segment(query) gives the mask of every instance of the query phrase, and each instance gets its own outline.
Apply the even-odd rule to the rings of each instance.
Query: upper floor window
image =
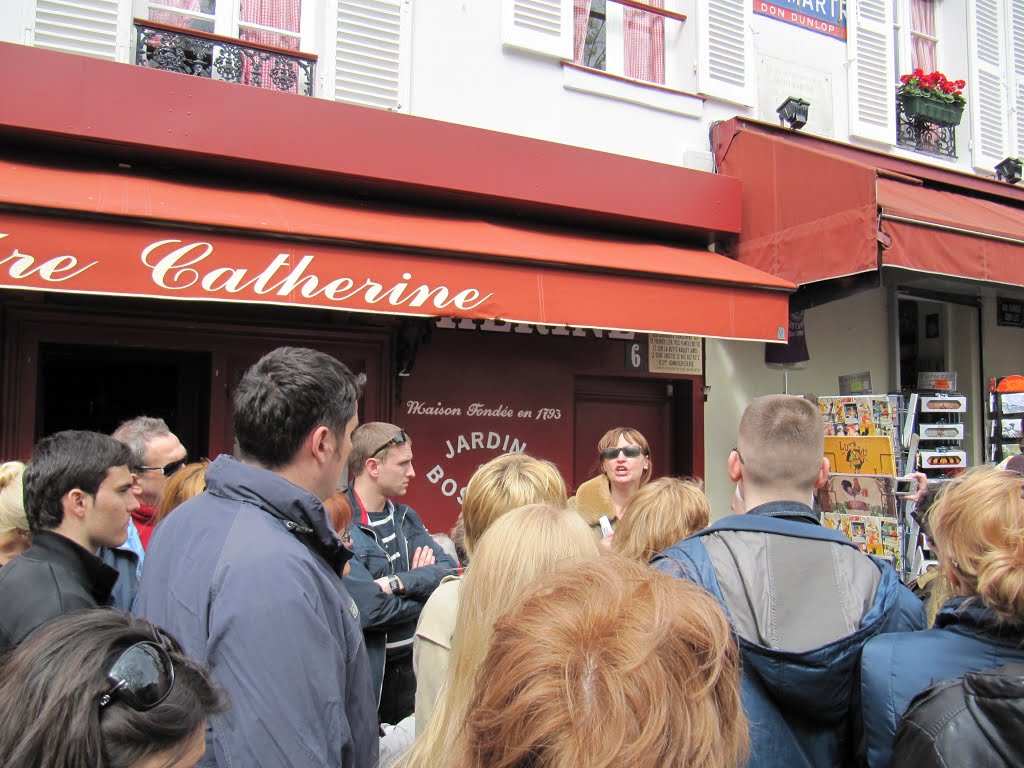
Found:
[[[665,84],[665,17],[634,6],[641,5],[664,10],[664,0],[646,0],[642,3],[637,2],[621,3],[616,0],[574,0],[574,63],[633,79],[660,84]]]

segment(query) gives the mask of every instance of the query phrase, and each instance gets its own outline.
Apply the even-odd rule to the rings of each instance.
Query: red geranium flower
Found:
[[[900,85],[898,91],[901,97],[924,97],[959,105],[965,104],[965,100],[962,89],[966,86],[966,82],[962,80],[949,80],[942,72],[936,71],[926,74],[921,68],[917,68],[912,73],[900,75]]]

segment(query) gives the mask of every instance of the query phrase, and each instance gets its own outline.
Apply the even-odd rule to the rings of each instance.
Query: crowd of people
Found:
[[[323,352],[284,346],[267,354],[246,372],[234,393],[234,454],[189,464],[186,448],[163,420],[138,416],[108,435],[70,430],[42,438],[27,461],[0,464],[0,765],[32,768],[345,767],[455,768],[917,766],[1024,764],[1018,729],[1024,706],[1024,478],[1013,466],[976,468],[946,484],[921,520],[937,551],[945,599],[929,622],[924,604],[886,563],[820,523],[812,498],[829,474],[820,413],[807,399],[780,395],[757,398],[745,409],[727,466],[736,488],[730,513],[716,521],[699,481],[655,476],[650,445],[636,429],[616,427],[598,441],[597,473],[571,495],[556,465],[524,453],[504,454],[480,466],[468,483],[452,538],[431,535],[415,510],[401,501],[415,475],[412,437],[395,424],[357,422],[363,378]]]

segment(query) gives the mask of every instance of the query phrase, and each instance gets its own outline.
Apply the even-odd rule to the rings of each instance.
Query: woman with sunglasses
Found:
[[[205,754],[205,724],[209,717],[225,709],[204,668],[187,658],[174,640],[147,622],[113,610],[97,609],[59,618],[35,632],[5,659],[0,669],[0,765],[39,768],[192,768]]]
[[[605,547],[610,548],[612,536],[600,528],[601,517],[606,517],[613,528],[618,520],[622,518],[626,506],[636,493],[651,478],[652,468],[649,443],[640,432],[632,428],[619,427],[610,430],[603,435],[598,444],[598,451],[601,473],[579,486],[575,496],[569,500],[569,507],[579,513],[602,541]]]

